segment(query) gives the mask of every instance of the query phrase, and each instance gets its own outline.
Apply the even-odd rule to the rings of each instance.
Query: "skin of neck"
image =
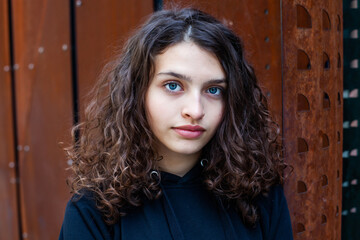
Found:
[[[201,155],[201,152],[199,152],[191,154],[185,154],[167,151],[164,149],[160,148],[159,147],[158,150],[159,155],[163,157],[157,164],[159,167],[161,171],[167,172],[182,177],[189,171],[193,168],[198,161]]]

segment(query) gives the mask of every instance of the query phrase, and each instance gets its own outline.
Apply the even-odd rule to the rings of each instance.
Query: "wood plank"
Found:
[[[0,166],[0,231],[0,239],[19,239],[18,210],[17,206],[16,175],[15,166],[16,162],[15,155],[13,107],[12,98],[12,82],[10,68],[10,54],[9,31],[8,1],[1,1],[0,4],[0,85]]]
[[[94,84],[104,65],[107,62],[118,52],[122,44],[128,37],[135,27],[142,23],[146,17],[153,12],[153,1],[143,0],[136,0],[132,1],[124,0],[108,0],[106,5],[102,1],[93,0],[83,1],[81,5],[75,2],[76,8],[76,41],[77,63],[79,98],[81,116],[86,102],[85,97]]]
[[[63,151],[58,145],[58,142],[66,140],[73,121],[72,111],[73,107],[72,90],[70,42],[70,14],[69,1],[57,0],[52,1],[40,0],[31,1],[21,0],[12,0],[14,55],[14,60],[17,67],[15,74],[16,105],[19,152],[20,184],[23,233],[22,238],[27,239],[57,239],[63,218],[65,205],[69,198],[69,194],[65,181],[66,177],[65,170],[67,166]]]
[[[338,18],[342,19],[342,1],[315,1],[287,0],[282,2],[283,36],[283,69],[284,133],[285,154],[288,163],[294,167],[294,171],[286,186],[287,197],[290,197],[289,206],[292,218],[294,233],[294,239],[341,239],[341,199],[342,185],[340,175],[342,171],[342,138],[338,139],[338,132],[342,134],[342,113],[343,109],[341,97],[343,92],[342,85],[342,67],[337,66],[338,53],[342,56],[342,42],[343,36],[342,29],[337,27]],[[307,98],[309,105],[306,109],[297,103],[299,94]],[[324,17],[325,10],[330,18],[330,26]],[[307,13],[311,21],[305,21]],[[330,58],[326,61],[325,53]],[[299,16],[299,20],[294,16]],[[306,151],[298,151],[302,149]]]

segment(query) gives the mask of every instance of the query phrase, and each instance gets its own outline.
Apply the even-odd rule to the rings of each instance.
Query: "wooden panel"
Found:
[[[285,148],[287,161],[294,167],[294,171],[286,187],[287,194],[290,198],[289,205],[292,218],[295,239],[341,239],[341,204],[342,146],[342,104],[343,82],[341,60],[343,55],[342,48],[342,1],[319,1],[288,0],[282,1],[283,17],[284,66],[283,73],[284,124],[283,128]]]
[[[70,48],[70,16],[69,1],[57,0],[50,1],[44,0],[29,1],[25,0],[13,0],[12,3],[14,52],[16,101],[20,178],[20,186],[23,232],[21,236],[25,239],[57,239],[59,234],[66,203],[70,197],[65,181],[65,170],[67,166],[63,151],[57,143],[65,140],[73,121],[72,108],[71,63]]]
[[[175,4],[184,7],[195,7],[203,10],[215,16],[238,34],[244,42],[246,56],[249,62],[254,66],[257,77],[263,90],[269,98],[270,109],[275,118],[277,123],[281,126],[282,107],[282,96],[281,92],[282,88],[281,71],[281,35],[280,12],[280,0],[262,0],[251,1],[245,0],[227,0],[223,1],[211,0],[179,0],[175,1],[171,0],[164,0],[164,4],[165,8],[169,8]]]
[[[135,28],[146,19],[146,16],[153,12],[153,1],[143,0],[136,0],[132,1],[124,0],[108,0],[106,4],[100,1],[94,0],[78,1],[74,3],[76,6],[76,41],[78,81],[79,91],[80,112],[83,112],[84,106],[84,98],[94,84],[102,68],[107,61],[117,53],[121,45]]]
[[[16,180],[15,161],[14,132],[13,117],[12,90],[12,82],[10,68],[10,55],[9,30],[8,1],[1,1],[0,6],[0,87],[0,166],[0,239],[19,239],[18,213],[17,204]]]

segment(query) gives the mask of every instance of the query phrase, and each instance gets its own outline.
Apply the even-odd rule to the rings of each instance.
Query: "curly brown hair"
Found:
[[[209,160],[203,172],[204,184],[216,197],[234,206],[247,224],[253,224],[259,219],[254,199],[260,194],[266,194],[272,185],[283,182],[282,173],[286,166],[281,157],[281,146],[278,141],[279,127],[272,119],[269,113],[266,98],[258,85],[254,71],[244,57],[242,43],[238,36],[220,22],[211,16],[199,10],[190,9],[164,10],[155,13],[134,34],[126,43],[121,54],[112,62],[107,65],[93,91],[91,101],[85,112],[85,120],[72,129],[74,143],[66,149],[68,157],[73,160],[72,168],[73,174],[67,181],[73,193],[80,194],[84,191],[90,191],[95,197],[97,206],[108,224],[115,224],[125,214],[129,208],[141,206],[145,198],[152,200],[160,197],[162,192],[157,180],[151,177],[151,171],[158,170],[157,161],[161,159],[154,149],[155,138],[146,119],[144,97],[153,74],[155,57],[173,45],[189,39],[203,49],[216,55],[226,74],[227,88],[225,95],[225,108],[223,120],[214,136],[202,151],[202,158]],[[76,132],[80,132],[80,137],[76,138]]]

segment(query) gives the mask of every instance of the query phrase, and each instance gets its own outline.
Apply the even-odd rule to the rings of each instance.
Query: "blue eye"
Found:
[[[176,92],[181,90],[181,88],[179,84],[174,82],[170,82],[170,83],[165,84],[166,89],[170,90],[168,91]]]
[[[211,87],[206,91],[213,95],[220,95],[221,93],[221,89],[218,87]]]

